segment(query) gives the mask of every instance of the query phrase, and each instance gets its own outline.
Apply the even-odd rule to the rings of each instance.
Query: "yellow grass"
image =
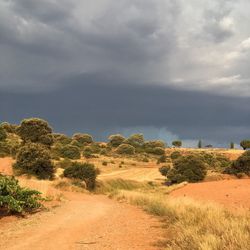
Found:
[[[163,219],[166,232],[166,238],[162,241],[158,243],[167,249],[176,250],[180,249],[183,250],[197,249],[206,250],[219,250],[223,249],[232,250],[244,250],[249,249],[250,243],[250,214],[247,212],[239,214],[233,213],[228,211],[223,208],[213,204],[203,204],[187,199],[178,199],[170,198],[165,195],[160,195],[144,194],[132,191],[121,191],[116,196],[117,199],[127,201],[142,208],[149,213],[159,216]]]

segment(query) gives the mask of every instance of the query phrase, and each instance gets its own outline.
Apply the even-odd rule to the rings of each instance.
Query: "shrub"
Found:
[[[180,156],[181,158],[181,153],[179,151],[175,151],[171,153],[170,158],[173,160],[175,160],[179,158]]]
[[[230,149],[234,149],[235,147],[234,142],[231,142],[230,145]]]
[[[198,148],[202,148],[202,141],[200,139],[198,142],[198,146],[197,144]]]
[[[148,153],[159,155],[164,154],[165,152],[165,144],[164,142],[159,140],[154,140],[156,141],[147,141],[144,145],[145,152]]]
[[[38,191],[20,187],[17,180],[13,177],[10,177],[4,176],[0,174],[0,209],[5,211],[8,212],[13,212],[17,213],[28,212],[35,210],[41,207],[42,206],[40,202],[42,199],[39,192]]]
[[[165,153],[165,149],[160,147],[157,147],[151,150],[153,151],[150,153],[157,155],[164,155]]]
[[[250,148],[250,140],[244,140],[240,142],[240,146],[245,150],[248,148]]]
[[[69,137],[63,134],[55,133],[53,134],[52,134],[54,142],[57,143],[59,143],[63,145],[70,144],[72,141],[73,140]]]
[[[107,166],[108,164],[108,162],[107,161],[103,161],[102,164],[103,166]]]
[[[0,141],[0,157],[10,156],[9,155],[11,154],[9,145],[6,143],[8,142]]]
[[[42,143],[49,146],[53,144],[52,130],[51,128],[46,121],[41,119],[36,118],[33,118],[29,119],[25,119],[22,121],[20,126],[18,126],[17,131],[18,134],[24,142]]]
[[[206,170],[205,163],[198,157],[194,155],[189,155],[187,156],[183,156],[174,161],[173,165],[174,164],[172,169],[168,172],[167,176],[171,183],[180,183],[185,181],[192,182],[196,182],[200,181],[204,179],[206,175]]]
[[[75,140],[81,144],[81,145],[90,144],[93,142],[93,139],[91,135],[87,134],[86,134],[77,133],[73,135],[72,139]]]
[[[81,156],[79,148],[75,146],[71,145],[67,145],[63,146],[60,150],[61,157],[71,159],[80,159]]]
[[[68,158],[64,159],[56,163],[56,168],[60,168],[65,169],[71,166],[72,166],[73,162],[69,159]]]
[[[176,147],[181,147],[182,145],[182,141],[178,140],[174,141],[173,140],[172,145]]]
[[[244,153],[235,161],[229,167],[225,169],[224,173],[238,175],[236,174],[243,173],[249,175],[250,175],[250,151],[247,151]]]
[[[117,135],[113,135],[109,136],[109,144],[113,147],[117,147],[122,144],[125,140],[125,137],[119,134],[115,134]]]
[[[168,157],[164,154],[160,156],[157,161],[157,164],[164,163],[166,162],[167,158]]]
[[[82,163],[74,162],[70,167],[64,170],[64,176],[70,178],[82,180],[86,183],[87,189],[91,190],[94,189],[95,185],[95,183],[98,172],[93,164],[86,163]]]
[[[167,176],[168,173],[171,168],[169,165],[164,165],[166,166],[163,166],[159,168],[159,172],[164,176]]]
[[[129,144],[135,147],[135,148],[138,147],[142,147],[144,143],[144,138],[143,134],[135,134],[131,135],[126,141],[126,144]]]
[[[141,160],[144,162],[149,162],[149,159],[146,157],[145,157]]]
[[[54,167],[52,163],[50,154],[48,150],[43,146],[39,144],[31,143],[27,143],[27,144],[20,148],[17,154],[17,157],[16,162],[14,165],[14,169],[20,174],[28,174],[33,175],[39,178],[40,179],[52,179],[54,175]]]
[[[126,144],[122,144],[119,146],[118,147],[116,151],[118,154],[122,154],[131,155],[135,154],[135,149],[132,145]]]
[[[16,129],[17,125],[14,125],[7,122],[3,122],[0,124],[0,128],[2,128],[8,133],[15,133],[16,131]]]
[[[3,141],[5,141],[7,137],[7,134],[4,128],[0,127],[0,142]]]

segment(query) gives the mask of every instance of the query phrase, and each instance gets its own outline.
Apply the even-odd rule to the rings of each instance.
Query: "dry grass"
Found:
[[[222,208],[213,204],[203,204],[187,199],[172,199],[163,195],[157,195],[143,194],[138,192],[122,191],[115,196],[119,200],[125,200],[134,205],[141,207],[150,214],[160,216],[163,220],[166,231],[166,239],[158,243],[167,249],[176,250],[180,249],[183,250],[194,250],[198,249],[205,250],[219,250],[223,249],[232,250],[244,250],[249,249],[250,243],[250,217],[249,213],[236,214]]]

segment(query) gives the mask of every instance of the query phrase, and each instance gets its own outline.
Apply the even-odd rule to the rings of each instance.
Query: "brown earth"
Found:
[[[237,179],[233,180],[227,180],[208,182],[189,184],[177,190],[173,191],[170,195],[173,197],[188,197],[192,198],[196,200],[205,201],[210,201],[218,203],[230,208],[243,208],[250,209],[250,179]]]
[[[25,218],[17,218],[13,216],[0,218],[0,249],[26,250],[29,249],[47,249],[51,250],[86,249],[96,250],[103,249],[140,249],[147,250],[160,249],[154,245],[163,235],[160,222],[156,219],[136,207],[114,201],[105,196],[97,195],[90,195],[81,193],[65,192],[57,190],[53,187],[53,182],[31,179],[19,178],[21,185],[37,189],[47,195],[60,196],[61,202],[53,203],[56,206],[48,210],[31,215]],[[1,171],[10,174],[12,161],[10,158],[0,159]],[[47,206],[51,207],[51,204]]]

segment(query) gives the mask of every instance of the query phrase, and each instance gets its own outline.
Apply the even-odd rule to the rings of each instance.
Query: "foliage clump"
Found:
[[[176,140],[172,142],[172,145],[175,147],[181,147],[182,145],[182,141],[178,140]]]
[[[0,127],[0,142],[3,141],[5,141],[7,138],[7,134],[4,128]]]
[[[84,145],[93,143],[93,138],[92,136],[88,134],[77,133],[73,135],[72,139],[77,141],[80,145]]]
[[[54,175],[54,166],[51,160],[51,158],[49,150],[42,145],[40,144],[30,143],[28,143],[21,147],[17,153],[16,162],[13,166],[17,173],[20,174],[24,174],[33,175],[40,179],[52,179]]]
[[[30,212],[39,208],[42,206],[40,202],[42,200],[40,193],[38,191],[20,187],[17,180],[13,177],[10,177],[4,176],[0,174],[0,209],[6,212],[15,213]]]
[[[168,176],[167,175],[169,172],[171,168],[169,165],[165,165],[159,168],[159,172],[164,176]]]
[[[72,139],[66,135],[58,133],[53,133],[55,134],[52,134],[54,142],[57,143],[61,143],[59,144],[65,145],[70,144],[72,141]]]
[[[28,119],[24,119],[18,127],[17,129],[17,133],[25,143],[27,142],[40,143],[49,146],[51,146],[53,143],[52,129],[46,121],[38,118],[32,118]]]
[[[197,182],[203,180],[205,177],[207,172],[205,164],[200,158],[194,155],[186,155],[188,156],[183,156],[179,158],[173,162],[173,168],[168,172],[167,176],[168,180],[172,183],[180,183],[185,181],[190,182]]]
[[[98,171],[93,164],[85,163],[81,163],[75,162],[71,164],[73,165],[64,170],[64,176],[68,178],[77,179],[84,181],[86,184],[87,189],[91,190],[95,188],[95,184],[97,175],[98,175]]]
[[[115,134],[117,135],[113,135],[109,136],[109,144],[113,147],[117,147],[122,144],[125,140],[125,137],[119,134]]]
[[[240,174],[245,174],[250,176],[250,151],[246,151],[235,161],[229,167],[225,169],[224,173],[237,175]]]
[[[66,145],[60,148],[60,153],[61,157],[71,159],[80,159],[81,156],[79,148],[75,146],[71,145]]]
[[[152,141],[148,141],[144,143],[144,149],[146,153],[154,154],[159,155],[165,154],[165,143],[162,141],[158,140],[154,140]]]
[[[135,154],[135,149],[132,145],[126,144],[122,144],[120,145],[119,145],[116,151],[118,154],[133,155]]]
[[[240,142],[240,146],[245,150],[249,148],[250,148],[250,140],[243,140]]]
[[[3,122],[0,124],[0,128],[4,129],[7,133],[15,133],[16,131],[17,125],[11,124],[7,122]]]
[[[180,156],[181,158],[181,153],[179,151],[175,151],[171,153],[170,158],[173,160],[175,160],[179,158]]]

